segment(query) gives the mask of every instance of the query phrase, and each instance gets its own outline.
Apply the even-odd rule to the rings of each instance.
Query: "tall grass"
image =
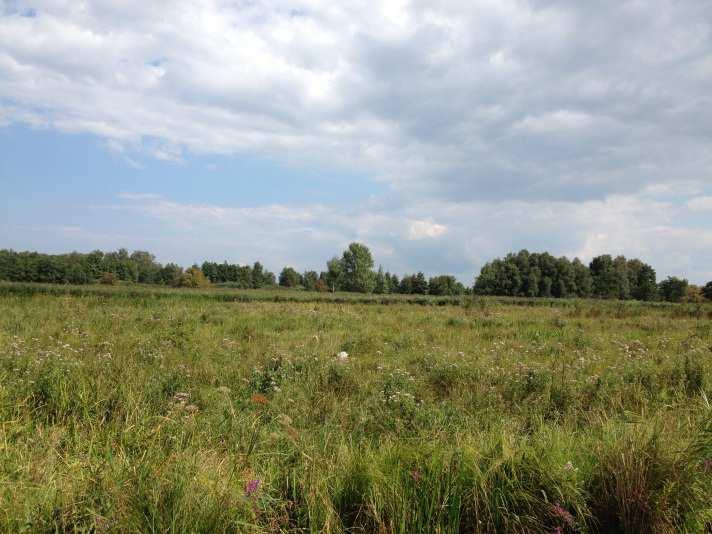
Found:
[[[411,306],[406,303],[223,301],[212,293],[164,291],[158,299],[151,293],[28,289],[16,285],[0,287],[0,523],[3,531],[211,532],[703,532],[712,525],[712,407],[712,331],[707,320],[676,306],[640,306],[588,301],[529,307],[491,299],[463,302],[456,306]]]

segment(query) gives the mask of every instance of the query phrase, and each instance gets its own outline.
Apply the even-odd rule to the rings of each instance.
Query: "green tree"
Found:
[[[399,289],[398,293],[405,294],[413,294],[414,280],[415,276],[406,274],[401,279],[398,287]]]
[[[686,279],[682,279],[672,276],[670,276],[665,280],[659,283],[659,292],[662,299],[671,302],[681,302],[687,293],[688,282]]]
[[[412,278],[412,294],[427,294],[428,290],[428,283],[423,272],[419,272]]]
[[[383,272],[382,266],[379,266],[376,276],[375,280],[374,293],[379,294],[385,294],[390,292],[390,279],[388,274]]]
[[[710,281],[701,288],[702,295],[703,295],[705,299],[712,301],[712,281]]]
[[[615,258],[613,262],[615,273],[615,278],[617,290],[617,298],[623,300],[631,299],[630,286],[630,280],[628,272],[628,262],[624,256],[620,255]]]
[[[619,292],[617,281],[617,274],[611,255],[601,255],[592,259],[589,266],[593,282],[593,295],[600,298],[618,298]]]
[[[630,283],[630,294],[633,299],[644,301],[648,301],[655,300],[657,296],[657,290],[656,271],[649,265],[644,263],[640,260],[636,259],[628,260],[628,275]]]
[[[154,255],[146,251],[134,251],[130,256],[130,260],[135,264],[137,273],[137,282],[148,284],[155,283],[158,273],[161,267],[160,264],[156,263]]]
[[[344,251],[341,262],[343,277],[343,289],[349,291],[367,293],[372,292],[375,286],[375,274],[373,271],[374,262],[370,251],[367,246],[359,243],[351,243],[348,248]]]
[[[432,295],[460,295],[465,293],[465,288],[461,283],[457,281],[455,277],[450,275],[440,275],[429,279],[428,286],[428,293]]]
[[[301,282],[299,273],[291,267],[287,266],[284,267],[279,276],[279,285],[283,287],[287,287],[292,288],[299,286]]]
[[[343,279],[344,275],[342,262],[338,257],[333,257],[331,260],[327,261],[327,270],[324,274],[324,280],[329,290],[333,292],[341,290],[343,285]]]
[[[180,281],[180,278],[183,273],[182,268],[177,265],[173,263],[168,263],[160,269],[159,276],[158,278],[161,284],[168,285],[178,285]]]
[[[319,279],[318,274],[314,271],[305,271],[302,277],[304,288],[309,291],[316,291],[316,285]]]
[[[586,298],[590,296],[592,291],[592,277],[589,268],[581,262],[577,257],[572,262],[572,266],[574,273],[577,297]]]

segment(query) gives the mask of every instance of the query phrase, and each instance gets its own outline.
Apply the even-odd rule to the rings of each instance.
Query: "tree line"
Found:
[[[301,273],[287,265],[277,276],[264,268],[260,262],[245,265],[207,261],[185,269],[173,263],[160,264],[151,253],[144,251],[129,252],[123,248],[113,252],[93,251],[89,253],[49,254],[0,250],[0,279],[19,282],[62,283],[75,284],[124,282],[189,287],[202,287],[215,284],[244,289],[255,289],[279,286],[314,291],[341,291],[384,294],[394,293],[402,294],[461,295],[468,293],[484,295],[560,298],[589,298],[683,301],[712,300],[712,281],[700,288],[674,276],[657,283],[655,270],[648,264],[638,259],[628,259],[623,256],[599,255],[586,265],[577,258],[555,257],[547,252],[533,253],[523,250],[492,260],[484,265],[471,288],[467,288],[453,276],[445,274],[428,278],[421,272],[399,276],[380,267],[375,271],[373,258],[368,246],[352,242],[343,253],[328,260],[323,271],[308,270]]]
[[[508,296],[560,298],[594,298],[649,301],[662,300],[677,302],[685,300],[696,301],[705,298],[712,300],[712,281],[701,288],[689,284],[687,280],[672,276],[658,283],[656,279],[656,273],[652,266],[638,259],[629,259],[621,255],[614,257],[606,254],[595,257],[587,266],[577,258],[555,257],[548,253],[531,253],[525,249],[515,253],[510,253],[485,264],[476,278],[474,288],[474,294]]]
[[[401,279],[396,275],[384,270],[380,267],[374,272],[374,260],[368,247],[359,243],[351,243],[340,257],[336,256],[327,261],[326,269],[318,273],[314,271],[307,271],[301,274],[291,267],[284,267],[279,276],[279,285],[286,287],[302,287],[308,290],[325,291],[340,291],[383,294],[421,294],[444,295],[463,295],[468,289],[451,275],[440,275],[427,279],[422,272],[404,275]]]

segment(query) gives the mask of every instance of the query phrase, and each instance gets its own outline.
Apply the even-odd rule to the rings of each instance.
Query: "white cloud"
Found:
[[[159,254],[185,262],[228,254],[233,261],[259,260],[312,268],[316,258],[328,258],[354,239],[371,244],[378,261],[394,271],[455,272],[467,283],[484,261],[521,247],[585,257],[604,252],[638,255],[657,266],[659,274],[683,274],[695,280],[705,278],[712,225],[703,215],[711,208],[712,156],[709,139],[712,110],[709,83],[712,70],[712,15],[707,0],[591,3],[556,0],[512,0],[432,3],[416,0],[326,2],[322,0],[227,2],[216,0],[145,2],[19,0],[0,8],[0,126],[15,123],[99,136],[110,152],[136,168],[148,157],[179,165],[196,154],[246,154],[315,169],[345,168],[387,185],[388,201],[342,207],[275,204],[250,208],[177,202],[165,196],[125,194],[108,212],[152,221],[136,242],[152,236],[166,248]],[[97,228],[92,244],[111,233]]]
[[[484,262],[522,248],[590,260],[596,255],[606,253],[638,257],[652,264],[661,276],[672,274],[688,276],[692,281],[707,281],[706,266],[712,264],[712,230],[686,218],[690,212],[686,207],[643,195],[619,195],[600,201],[571,202],[523,201],[450,203],[441,199],[400,206],[369,205],[338,208],[320,205],[268,205],[246,208],[176,202],[154,194],[124,193],[117,204],[96,207],[102,220],[112,213],[132,213],[132,220],[146,219],[146,229],[140,239],[157,243],[156,254],[187,264],[205,259],[240,261],[246,264],[258,259],[275,270],[289,264],[299,269],[322,269],[326,260],[341,251],[352,241],[364,242],[371,247],[377,264],[398,273],[422,270],[428,275],[452,273],[468,284]],[[419,213],[432,213],[432,219],[417,219]],[[115,247],[116,243],[107,242],[107,248]]]
[[[692,199],[687,202],[688,208],[693,211],[708,211],[712,210],[712,196],[701,196]]]
[[[314,0],[236,3],[209,0],[162,3],[97,1],[88,3],[18,0],[0,16],[0,123],[23,122],[73,132],[89,132],[156,158],[179,162],[191,153],[247,153],[317,166],[358,168],[403,193],[462,200],[479,198],[582,199],[636,191],[651,183],[710,182],[712,163],[707,126],[712,120],[708,83],[712,54],[712,17],[705,1],[656,0],[646,4],[609,2],[594,8],[584,3],[515,0],[433,3],[393,0],[376,5],[358,0],[330,3]],[[32,7],[35,16],[23,16]]]
[[[410,223],[408,234],[408,239],[413,240],[417,240],[427,238],[435,238],[442,235],[447,232],[447,227],[443,225],[430,221],[422,220],[415,220]]]

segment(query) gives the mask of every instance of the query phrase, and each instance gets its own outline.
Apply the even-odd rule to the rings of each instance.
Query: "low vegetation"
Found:
[[[376,295],[362,297],[283,291],[313,301],[279,302],[279,292],[3,284],[0,288],[0,520],[3,531],[195,532],[703,532],[712,525],[712,337],[710,305],[645,304],[605,301],[447,297],[391,297],[386,307]],[[448,304],[443,306],[413,306],[411,302]]]

